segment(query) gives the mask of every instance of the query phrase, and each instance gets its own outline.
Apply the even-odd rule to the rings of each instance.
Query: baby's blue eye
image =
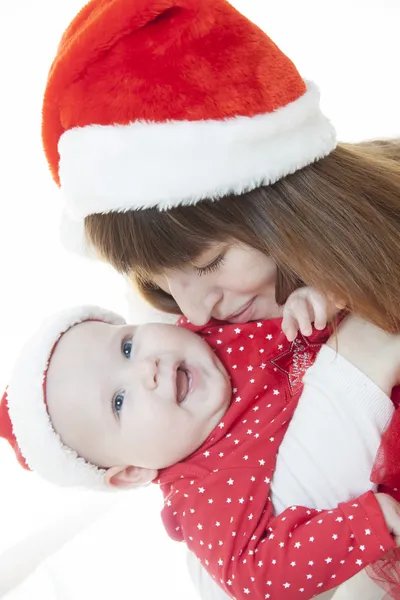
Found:
[[[122,393],[120,393],[116,395],[113,400],[113,407],[114,413],[118,415],[122,409],[124,401],[124,394]]]
[[[122,352],[127,359],[130,359],[131,357],[132,345],[132,340],[130,339],[126,340],[125,340],[122,345]]]

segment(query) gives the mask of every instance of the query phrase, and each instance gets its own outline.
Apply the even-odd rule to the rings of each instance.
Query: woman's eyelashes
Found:
[[[213,261],[206,265],[202,267],[194,267],[199,276],[201,276],[215,271],[223,264],[225,257],[225,253],[222,253],[216,257]]]

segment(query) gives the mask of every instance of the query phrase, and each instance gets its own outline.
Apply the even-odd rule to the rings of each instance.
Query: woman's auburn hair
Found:
[[[264,186],[240,195],[229,195],[217,200],[205,200],[193,206],[181,206],[165,211],[154,209],[88,216],[85,220],[86,234],[100,256],[122,273],[134,280],[143,296],[155,307],[166,312],[180,313],[172,297],[155,286],[151,281],[152,275],[193,262],[213,243],[236,240],[257,249],[273,259],[278,266],[277,301],[282,305],[291,291],[302,285],[309,285],[346,303],[348,308],[386,330],[400,332],[400,140],[340,144],[330,155],[268,186]]]

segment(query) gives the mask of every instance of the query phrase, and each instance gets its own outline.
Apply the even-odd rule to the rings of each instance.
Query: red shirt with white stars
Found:
[[[180,324],[200,333],[215,351],[229,372],[233,390],[232,403],[222,420],[201,447],[187,459],[161,472],[159,479],[165,500],[162,518],[168,534],[176,541],[185,541],[207,570],[229,595],[237,599],[276,600],[308,599],[340,584],[395,546],[373,493],[369,492],[332,510],[323,510],[292,506],[278,516],[274,515],[270,494],[270,483],[274,472],[278,450],[295,409],[302,390],[302,378],[307,368],[312,365],[321,345],[327,341],[331,331],[316,332],[308,339],[299,334],[294,343],[289,343],[281,330],[281,319],[243,324],[209,324],[204,328],[195,328],[182,319]]]

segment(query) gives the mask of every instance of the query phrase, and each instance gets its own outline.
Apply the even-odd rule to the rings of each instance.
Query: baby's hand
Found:
[[[310,336],[312,332],[312,323],[317,330],[322,330],[326,327],[329,320],[338,312],[339,308],[337,304],[328,300],[328,298],[310,287],[302,287],[291,294],[284,305],[283,312],[282,329],[287,338],[290,342],[295,339],[299,330],[304,336]]]

